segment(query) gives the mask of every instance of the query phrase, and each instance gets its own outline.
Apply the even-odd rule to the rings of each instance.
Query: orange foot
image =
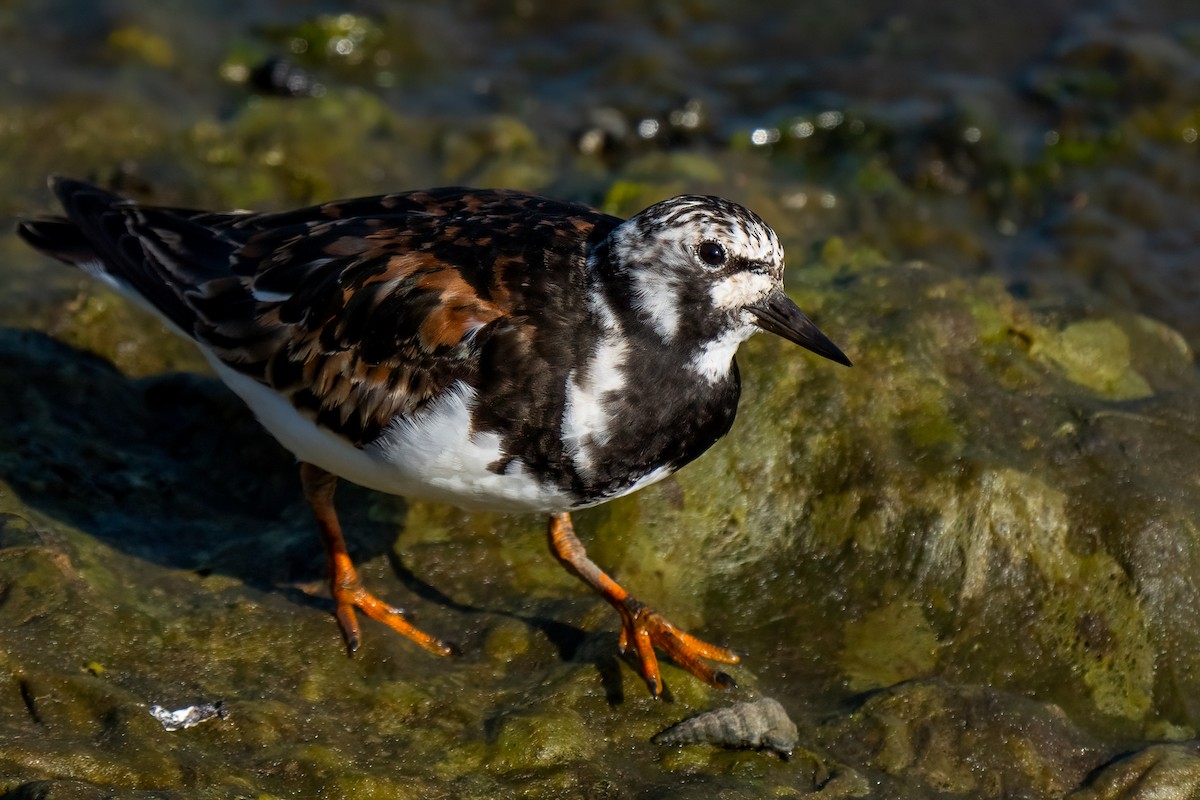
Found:
[[[327,550],[331,592],[336,608],[335,613],[349,652],[352,656],[359,647],[361,636],[356,611],[361,611],[370,618],[386,625],[434,654],[449,655],[456,652],[452,646],[418,629],[404,618],[401,611],[378,599],[364,588],[348,554],[333,504],[333,496],[337,478],[313,465],[301,463],[301,478],[305,493],[316,518]]]
[[[707,643],[677,628],[658,613],[634,598],[627,596],[619,603],[614,604],[621,616],[623,626],[619,642],[622,653],[629,654],[631,640],[641,675],[653,696],[658,697],[663,689],[655,651],[656,646],[682,668],[712,687],[726,689],[737,686],[731,676],[710,666],[705,660],[734,664],[740,661],[740,657],[728,649]]]
[[[450,655],[456,652],[453,646],[420,630],[407,621],[400,610],[381,601],[364,588],[349,558],[344,552],[336,553],[330,552],[331,590],[336,607],[335,613],[350,655],[355,653],[360,643],[360,630],[355,609],[360,610],[370,618],[386,625],[432,653],[439,655]]]
[[[622,653],[632,652],[636,658],[638,670],[654,697],[660,697],[663,687],[655,647],[661,650],[679,666],[714,688],[733,688],[736,684],[729,675],[710,666],[705,660],[732,664],[740,662],[739,657],[728,649],[709,644],[677,628],[655,611],[631,596],[587,557],[585,549],[574,534],[569,514],[562,513],[550,516],[548,531],[552,553],[567,569],[593,588],[618,611],[622,621],[622,630],[619,642]]]

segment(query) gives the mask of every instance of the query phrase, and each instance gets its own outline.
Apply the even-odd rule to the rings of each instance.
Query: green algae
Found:
[[[91,351],[108,359],[125,374],[139,376],[179,370],[207,373],[209,367],[195,346],[176,337],[156,318],[135,307],[114,292],[93,289],[90,285],[73,303],[68,304],[52,328],[55,335],[68,344],[88,347]]]
[[[218,193],[225,207],[253,208],[279,203],[282,196],[292,204],[348,195],[354,187],[382,180],[398,186],[416,183],[413,160],[405,157],[406,152],[427,150],[435,132],[430,124],[405,119],[369,93],[349,88],[298,103],[282,98],[251,98],[229,126],[197,125],[188,146],[201,149],[209,166],[204,182]]]
[[[822,732],[831,740],[855,735],[866,749],[865,760],[871,768],[902,779],[901,783],[922,787],[924,791],[975,797],[1005,797],[1014,793],[1048,797],[1059,796],[1073,788],[1085,776],[1097,753],[1095,743],[1078,733],[1061,713],[1045,709],[1026,699],[982,688],[954,688],[935,682],[911,682],[877,694],[865,701],[855,712]]]
[[[142,61],[151,66],[162,69],[174,66],[176,62],[176,54],[170,42],[162,35],[137,26],[126,26],[109,32],[106,45],[116,58],[130,58]]]
[[[851,691],[859,692],[888,686],[907,680],[931,674],[937,662],[938,643],[936,634],[922,610],[914,604],[901,602],[870,611],[863,619],[846,623],[843,648],[839,655],[839,664]]]
[[[961,596],[964,601],[987,597],[1008,571],[1026,574],[1040,584],[1039,623],[1024,634],[1040,640],[1047,658],[1069,661],[1082,678],[1097,711],[1141,722],[1150,709],[1151,688],[1154,679],[1153,650],[1145,629],[1144,613],[1122,567],[1108,553],[1075,553],[1068,542],[1070,529],[1065,496],[1029,476],[1010,473],[983,476],[979,501],[988,508],[975,510],[974,519],[987,521],[970,532]]]
[[[490,658],[505,663],[511,663],[528,652],[532,644],[528,627],[515,621],[507,621],[499,624],[490,631],[485,643],[485,651]]]
[[[527,711],[505,716],[495,721],[495,734],[488,763],[489,768],[504,772],[516,770],[542,769],[567,765],[576,760],[585,761],[595,755],[595,739],[582,718],[572,711],[550,706],[537,711]]]
[[[442,181],[456,185],[493,186],[529,190],[535,190],[547,184],[552,178],[551,162],[532,130],[518,119],[506,116],[493,116],[474,125],[464,126],[448,131],[440,143],[443,158]]]
[[[628,180],[620,180],[613,183],[600,205],[600,209],[610,214],[628,216],[655,203],[679,194],[683,192],[684,182],[658,184]]]
[[[1033,352],[1061,370],[1067,379],[1093,390],[1106,399],[1117,400],[1134,400],[1152,395],[1153,391],[1144,378],[1132,367],[1129,337],[1114,322],[1106,320],[1076,322],[1056,334],[1048,332],[1035,337]]]

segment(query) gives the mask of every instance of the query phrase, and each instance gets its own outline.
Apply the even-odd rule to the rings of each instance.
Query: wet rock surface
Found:
[[[674,478],[575,520],[592,557],[680,626],[743,653],[736,692],[714,692],[666,665],[669,702],[654,702],[616,652],[616,617],[548,556],[542,519],[461,512],[342,486],[339,504],[353,554],[371,588],[462,648],[463,657],[439,661],[370,623],[358,656],[346,658],[323,584],[323,556],[290,459],[188,349],[123,301],[0,234],[0,765],[0,798],[390,797],[992,797],[1113,799],[1195,797],[1200,780],[1200,378],[1197,373],[1200,219],[1200,23],[1187,4],[1100,5],[1072,2],[967,14],[938,4],[766,4],[735,19],[700,3],[646,14],[620,2],[586,24],[570,5],[485,12],[469,4],[351,9],[191,6],[177,15],[18,2],[2,11],[0,215],[47,209],[46,173],[81,174],[157,203],[276,208],[333,197],[447,183],[513,186],[594,203],[621,215],[680,191],[723,193],[758,210],[784,237],[794,296],[856,363],[844,371],[762,336],[742,348],[743,406],[731,436]],[[658,748],[650,737],[682,718],[763,695],[777,698],[799,729],[794,757],[700,747]],[[220,703],[226,715],[168,732],[150,711]]]

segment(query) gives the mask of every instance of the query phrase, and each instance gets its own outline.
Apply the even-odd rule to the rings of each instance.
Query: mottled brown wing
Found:
[[[457,269],[412,246],[412,238],[384,228],[373,237],[364,231],[378,222],[333,223],[288,242],[275,242],[278,232],[254,236],[238,255],[244,268],[257,248],[271,243],[260,262],[262,268],[250,276],[234,276],[204,285],[205,293],[192,301],[198,313],[195,335],[225,363],[279,391],[323,425],[361,444],[371,441],[394,416],[413,413],[454,380],[470,379],[477,365],[477,348],[507,316],[507,309],[475,292]]]
[[[455,380],[479,381],[481,349],[497,336],[509,336],[492,351],[515,358],[531,350],[516,345],[533,339],[531,317],[570,301],[582,278],[587,251],[621,221],[588,208],[515,192],[449,188],[340,201],[277,214],[221,213],[144,206],[76,180],[56,179],[51,183],[68,217],[23,221],[19,232],[32,245],[140,297],[229,366],[277,390],[322,425],[361,445],[371,442],[395,416],[414,413]]]
[[[569,205],[512,192],[476,192],[448,189],[326,204],[299,212],[210,220],[227,235],[233,230],[245,240],[232,256],[230,274],[197,287],[187,299],[197,316],[192,334],[226,364],[274,388],[324,426],[361,445],[371,442],[395,416],[414,413],[456,380],[477,384],[481,350],[495,335],[519,336],[547,283],[576,283],[591,244],[620,221],[582,206]],[[578,273],[555,277],[553,271]]]

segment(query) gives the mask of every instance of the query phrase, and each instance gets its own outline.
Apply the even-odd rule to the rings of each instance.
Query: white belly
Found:
[[[207,358],[223,381],[248,404],[263,426],[297,458],[360,485],[388,493],[445,502],[469,509],[546,512],[567,510],[577,505],[568,494],[529,475],[516,460],[501,474],[488,468],[501,459],[500,440],[496,434],[469,434],[469,420],[476,393],[461,382],[421,412],[407,419],[394,421],[375,442],[361,449],[315,424],[278,393],[227,366],[206,352]]]

